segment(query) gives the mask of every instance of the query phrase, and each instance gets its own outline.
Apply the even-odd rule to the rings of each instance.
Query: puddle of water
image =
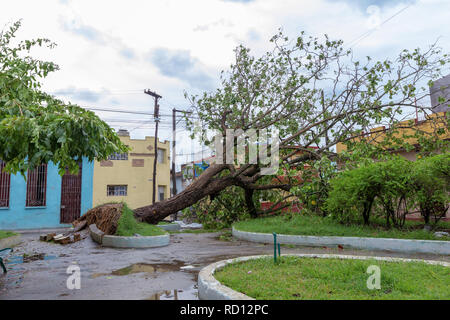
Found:
[[[1,277],[0,282],[0,289],[5,290],[12,287],[20,285],[23,281],[23,275],[25,271],[23,264],[26,263],[30,263],[34,261],[51,260],[55,259],[58,257],[53,255],[48,255],[41,253],[35,254],[15,255],[4,257],[4,261],[8,272]]]
[[[179,271],[184,264],[183,262],[179,261],[174,261],[173,263],[161,264],[156,264],[138,263],[119,269],[113,271],[109,274],[103,273],[95,273],[91,275],[91,278],[96,278],[102,276],[107,276],[111,275],[118,276],[124,276],[136,273],[142,273],[153,274],[157,272],[168,272]]]
[[[38,254],[35,254],[31,255],[25,255],[19,256],[17,255],[9,257],[5,259],[8,265],[9,264],[18,264],[27,263],[39,260],[52,260],[57,258],[59,257],[52,255]]]
[[[194,300],[198,299],[198,291],[194,285],[193,287],[187,290],[166,290],[155,293],[149,297],[144,300]]]

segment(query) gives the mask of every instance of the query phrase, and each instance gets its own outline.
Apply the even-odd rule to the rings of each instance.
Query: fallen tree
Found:
[[[432,113],[429,104],[429,87],[432,82],[449,63],[449,56],[443,53],[434,45],[426,50],[402,51],[394,61],[389,60],[373,62],[369,57],[365,62],[355,61],[351,51],[344,49],[342,41],[330,41],[327,36],[322,40],[301,34],[293,44],[281,32],[271,39],[275,48],[258,59],[249,54],[250,50],[242,46],[235,49],[236,61],[228,72],[221,75],[222,87],[214,92],[188,98],[194,107],[195,116],[191,115],[186,119],[191,129],[207,144],[213,144],[204,128],[218,132],[225,139],[227,130],[234,129],[276,130],[280,133],[277,140],[280,150],[279,165],[281,169],[269,179],[264,179],[261,169],[265,166],[260,163],[242,164],[217,162],[209,167],[182,192],[166,200],[134,210],[136,217],[143,221],[154,224],[171,214],[190,206],[207,196],[213,197],[232,185],[245,189],[245,205],[252,217],[260,213],[255,206],[254,193],[262,190],[283,189],[285,195],[295,183],[293,179],[279,179],[280,174],[288,175],[293,170],[301,170],[303,163],[317,160],[325,156],[336,160],[337,154],[330,150],[339,142],[351,144],[356,148],[355,140],[363,143],[366,156],[374,156],[388,149],[405,148],[409,137],[413,136],[430,150],[437,147],[443,148],[442,135],[448,135],[448,119],[435,117],[433,121],[442,121],[443,126],[436,125],[434,132],[420,132],[411,122],[408,127],[415,130],[405,132],[403,139],[393,139],[392,133],[398,132],[400,121],[413,118],[416,111],[426,115]],[[368,136],[374,126],[383,126],[384,139],[380,142],[375,133]],[[226,158],[226,147],[216,154],[217,158]],[[195,130],[195,117],[197,117],[203,130]],[[237,139],[232,138],[233,148],[237,146]]]
[[[110,235],[114,235],[116,232],[118,226],[118,222],[122,214],[123,204],[119,203],[113,203],[109,204],[105,204],[94,208],[88,211],[78,219],[73,222],[74,228],[72,232],[76,232],[81,230],[87,227],[92,224],[96,224],[97,228],[104,232],[105,234]]]

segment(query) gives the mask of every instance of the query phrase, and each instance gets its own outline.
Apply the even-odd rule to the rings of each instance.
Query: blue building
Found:
[[[29,170],[26,179],[20,174],[12,175],[3,172],[4,163],[0,161],[0,230],[38,229],[43,228],[55,228],[68,226],[73,221],[92,207],[93,183],[94,164],[83,158],[78,175],[72,175],[67,173],[63,176],[59,175],[57,166],[52,163],[42,165],[34,170]]]

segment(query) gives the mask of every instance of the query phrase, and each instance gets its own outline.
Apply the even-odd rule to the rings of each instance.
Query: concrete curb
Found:
[[[169,234],[158,236],[127,237],[106,235],[101,230],[100,231],[94,223],[89,226],[89,232],[93,240],[103,246],[121,248],[144,248],[159,247],[169,245],[170,241],[170,236]]]
[[[345,247],[368,250],[386,250],[398,252],[413,253],[424,253],[444,255],[450,255],[450,241],[428,240],[397,239],[385,238],[342,237],[334,236],[313,236],[291,235],[285,235],[277,234],[277,241],[281,244],[287,244],[309,246],[334,246],[341,245]],[[273,243],[273,235],[266,233],[256,233],[237,230],[233,226],[232,231],[232,235],[239,239],[253,242],[264,243]]]
[[[17,235],[6,238],[0,239],[0,249],[10,248],[15,246],[21,243],[22,242],[21,235],[19,234]]]
[[[271,255],[259,255],[255,256],[249,256],[219,261],[203,268],[200,272],[198,278],[198,291],[199,299],[204,300],[255,300],[255,299],[223,285],[214,277],[214,273],[229,264],[267,257],[273,258]],[[292,256],[292,257],[313,258],[326,258],[349,259],[365,260],[372,259],[380,261],[397,262],[422,262],[433,265],[441,265],[446,267],[450,267],[450,263],[446,262],[415,259],[397,258],[385,257],[363,256],[342,255],[328,254],[288,254],[281,257]]]
[[[161,227],[160,228],[165,230],[168,231],[177,231],[181,229],[181,226],[179,224],[175,223],[173,223],[169,224],[157,225],[157,227]]]

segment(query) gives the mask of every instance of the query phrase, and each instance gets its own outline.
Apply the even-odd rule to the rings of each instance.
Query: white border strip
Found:
[[[261,258],[272,257],[271,255],[258,255],[256,256],[249,256],[219,261],[203,268],[200,272],[198,278],[198,289],[199,299],[204,300],[255,300],[255,299],[234,290],[221,284],[214,276],[215,272],[229,264]],[[372,259],[380,261],[397,262],[421,262],[432,265],[441,265],[446,267],[450,267],[450,263],[446,262],[438,261],[414,259],[385,257],[368,256],[340,255],[332,254],[288,254],[281,257],[291,256],[289,257],[312,258],[324,258],[346,259],[367,260]]]
[[[277,234],[277,242],[281,244],[288,244],[308,246],[334,246],[341,245],[345,247],[349,247],[358,249],[373,250],[385,250],[410,253],[422,253],[446,255],[450,255],[450,241],[430,240],[401,239],[383,238],[355,237],[321,236],[289,235]],[[273,235],[268,233],[257,233],[238,230],[232,227],[232,235],[237,238],[243,240],[261,243],[273,243]]]
[[[168,234],[157,236],[149,236],[131,237],[117,236],[105,235],[101,230],[100,231],[94,223],[89,226],[89,232],[93,240],[103,246],[121,248],[146,248],[166,246],[170,244],[170,235]]]

